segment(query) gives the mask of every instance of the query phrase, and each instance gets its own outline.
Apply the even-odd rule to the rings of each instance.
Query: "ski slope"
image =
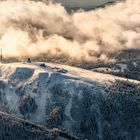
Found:
[[[2,111],[6,112],[20,118],[30,120],[36,123],[44,125],[51,129],[54,128],[61,128],[69,130],[84,137],[88,135],[88,139],[92,139],[93,137],[98,138],[102,140],[104,136],[104,129],[103,131],[105,121],[102,112],[101,107],[107,95],[106,91],[106,87],[108,87],[117,80],[129,81],[135,83],[140,83],[139,81],[128,79],[123,78],[119,77],[86,70],[65,65],[54,64],[50,63],[34,62],[32,63],[16,63],[0,64],[0,99],[1,103],[0,104]],[[91,131],[91,135],[89,132],[81,133],[81,128],[82,126],[85,130],[87,126],[92,128]],[[92,131],[93,126],[97,128],[97,132]]]
[[[66,74],[60,72],[61,75],[69,77],[69,76],[74,78],[78,78],[82,80],[96,81],[102,83],[108,82],[109,81],[113,81],[117,79],[120,80],[127,80],[126,78],[122,78],[117,76],[113,76],[109,74],[105,74],[97,72],[95,72],[88,70],[78,68],[66,65],[55,64],[49,63],[45,63],[46,65],[46,67],[42,67],[39,65],[43,63],[39,62],[36,62],[38,63],[14,63],[4,64],[0,64],[0,69],[2,76],[1,74],[1,79],[5,79],[7,76],[6,77],[7,72],[9,74],[11,73],[18,68],[21,68],[21,71],[25,72],[24,71],[25,69],[23,68],[29,69],[29,71],[32,70],[34,71],[34,73],[32,77],[33,78],[43,72],[43,73],[45,72],[49,74],[55,73],[59,73],[58,70],[58,69],[67,70],[68,72],[64,73]],[[139,81],[135,80],[128,79],[128,80],[136,82],[140,82]]]

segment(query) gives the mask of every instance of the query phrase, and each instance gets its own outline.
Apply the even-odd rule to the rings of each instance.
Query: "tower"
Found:
[[[2,64],[3,55],[2,52],[3,54],[2,49],[1,47],[1,51],[0,58]]]

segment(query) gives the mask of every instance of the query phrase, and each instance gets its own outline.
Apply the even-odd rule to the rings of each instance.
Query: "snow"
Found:
[[[111,72],[116,73],[120,72],[120,69],[114,68],[102,67],[98,68],[93,69],[93,71],[104,72],[108,72],[106,73]]]
[[[135,62],[133,62],[134,67],[137,67],[137,63]]]
[[[121,68],[121,72],[123,72],[128,69],[128,68],[127,64],[118,63],[120,64],[116,64]]]
[[[47,68],[43,68],[38,65],[42,64],[38,62],[38,63],[20,63],[0,64],[0,67],[2,74],[1,78],[5,78],[10,73],[14,71],[18,68],[22,68],[23,72],[24,70],[24,73],[27,68],[31,70],[35,70],[33,74],[32,78],[36,75],[43,72],[52,73],[57,73],[56,68],[63,69],[67,70],[69,72],[65,73],[59,73],[63,76],[65,75],[67,77],[79,78],[83,80],[97,81],[103,83],[107,81],[113,81],[117,79],[124,80],[125,80],[125,78],[121,78],[116,76],[113,76],[109,74],[105,74],[97,72],[95,72],[78,68],[66,65],[54,64],[50,63],[46,63]],[[118,65],[122,67],[122,70],[126,69],[128,67],[125,65],[120,65],[122,64]],[[29,71],[25,73],[29,74]]]
[[[46,98],[47,95],[44,87],[46,87],[47,82],[45,81],[49,78],[49,74],[47,73],[40,73],[39,78],[39,89],[40,95],[39,96],[41,97],[37,98],[38,106],[38,108],[36,112],[37,113],[33,115],[37,118],[34,119],[40,122],[40,120],[44,120],[45,118],[45,109],[46,111],[45,106],[46,108],[45,104],[46,106],[47,96]]]
[[[54,64],[50,63],[45,63],[46,67],[41,67],[42,62],[38,63],[33,62],[35,63],[16,63],[0,64],[0,72],[1,70],[0,80],[5,82],[6,86],[6,89],[0,89],[1,91],[5,92],[5,103],[6,101],[8,106],[11,110],[11,112],[16,112],[20,117],[21,115],[18,106],[20,99],[24,95],[19,95],[15,92],[18,87],[22,86],[24,94],[26,95],[27,94],[32,96],[35,100],[37,104],[37,109],[35,113],[30,113],[29,116],[35,121],[39,122],[43,122],[46,118],[46,107],[47,101],[53,102],[52,96],[50,92],[50,88],[57,83],[61,83],[67,87],[69,87],[69,93],[71,97],[68,101],[65,107],[65,114],[70,117],[69,118],[72,122],[73,120],[71,114],[72,103],[77,86],[83,85],[85,86],[89,86],[89,88],[93,88],[94,93],[99,93],[104,94],[104,90],[103,87],[105,87],[107,82],[108,83],[115,81],[116,79],[121,80],[126,80],[125,78],[121,78],[116,76],[113,76],[109,74],[105,74],[91,71],[73,67],[65,65]],[[79,101],[82,97],[82,91],[80,94],[80,89],[78,89],[78,91],[77,95],[79,99]],[[140,81],[129,80],[135,82],[139,83],[138,82]],[[36,89],[38,93],[36,93],[34,89]],[[123,65],[122,69],[126,68]],[[100,130],[100,133],[102,133],[102,130]],[[101,127],[99,123],[100,129]],[[99,120],[101,119],[100,117]]]
[[[67,129],[73,131],[75,126],[78,131],[79,129],[79,122],[83,119],[82,117],[89,111],[89,115],[94,115],[94,118],[97,123],[98,132],[98,136],[100,140],[104,139],[103,134],[104,117],[101,111],[100,106],[102,100],[106,95],[105,87],[110,85],[116,80],[128,80],[136,83],[140,83],[140,81],[133,80],[111,75],[82,69],[65,65],[56,64],[50,63],[45,63],[45,67],[41,66],[42,62],[35,62],[31,63],[16,63],[0,64],[0,69],[1,73],[0,78],[0,82],[1,80],[6,87],[0,86],[0,92],[4,103],[10,111],[14,115],[21,118],[28,117],[27,119],[31,120],[34,122],[40,123],[46,126],[46,122],[50,119],[48,117],[52,110],[54,106],[62,108],[63,112],[63,117],[62,126]],[[19,107],[22,100],[26,95],[30,95],[36,104],[35,110],[28,112],[28,107],[29,107],[29,111],[32,107],[28,106],[30,103],[26,106],[22,106],[25,111],[26,115],[21,112]],[[90,102],[89,98],[92,99],[92,104],[89,110],[85,110],[85,103]],[[126,66],[119,65],[124,70]],[[92,118],[88,118],[88,114],[87,113],[87,120]]]

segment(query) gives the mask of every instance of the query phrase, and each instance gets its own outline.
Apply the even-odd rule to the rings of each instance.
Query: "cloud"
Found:
[[[33,56],[37,56],[44,53],[52,55],[60,55],[64,54],[67,56],[77,60],[84,59],[87,61],[95,61],[98,59],[104,60],[108,60],[107,55],[110,53],[115,52],[126,49],[140,49],[140,15],[139,11],[140,7],[140,1],[138,0],[133,1],[129,0],[123,1],[107,7],[89,11],[82,11],[76,12],[69,14],[61,4],[55,3],[47,3],[24,0],[7,0],[0,2],[0,45],[3,49],[4,55],[8,57]]]

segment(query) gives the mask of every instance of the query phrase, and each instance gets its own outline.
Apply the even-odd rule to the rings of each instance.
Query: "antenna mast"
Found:
[[[1,52],[0,59],[2,64],[3,55],[2,52],[3,54],[2,49],[1,47]]]

